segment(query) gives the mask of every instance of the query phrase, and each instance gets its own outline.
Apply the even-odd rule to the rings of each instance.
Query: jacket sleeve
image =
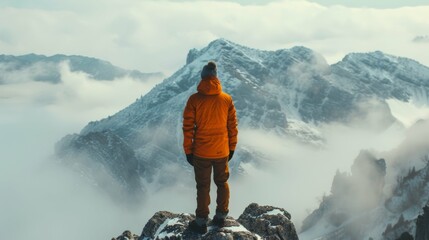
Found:
[[[229,143],[229,149],[230,151],[234,151],[236,147],[237,141],[238,132],[237,125],[238,125],[236,115],[236,110],[232,100],[231,98],[231,103],[228,110],[228,117],[227,124]]]
[[[192,102],[192,95],[188,100],[188,101],[185,107],[183,115],[183,132],[184,136],[183,145],[185,154],[189,154],[193,153],[193,142],[195,127],[195,107]]]

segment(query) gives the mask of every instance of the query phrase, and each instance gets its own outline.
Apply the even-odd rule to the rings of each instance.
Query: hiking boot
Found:
[[[225,218],[221,218],[216,216],[214,216],[212,222],[212,224],[220,228],[224,227],[225,225]]]
[[[194,232],[196,233],[203,234],[207,233],[207,226],[206,224],[200,225],[195,221],[197,220],[192,220],[189,224],[189,229]]]

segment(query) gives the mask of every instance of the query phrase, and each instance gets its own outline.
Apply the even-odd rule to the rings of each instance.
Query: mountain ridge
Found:
[[[191,49],[188,54],[186,64],[173,74],[136,101],[114,115],[88,124],[75,137],[76,141],[83,141],[87,146],[95,151],[83,158],[98,162],[115,175],[115,165],[108,159],[93,157],[91,155],[110,151],[111,146],[107,146],[100,141],[84,141],[86,136],[96,133],[100,134],[100,138],[105,138],[104,134],[112,135],[127,146],[128,151],[116,151],[124,154],[117,159],[124,159],[131,155],[140,171],[138,176],[149,184],[160,180],[156,178],[162,173],[162,183],[166,185],[174,184],[180,181],[175,172],[179,169],[190,169],[185,160],[181,144],[182,136],[181,123],[183,107],[188,97],[195,92],[202,66],[212,59],[218,63],[218,74],[224,90],[232,96],[236,107],[240,130],[258,130],[269,133],[273,133],[284,139],[294,139],[305,144],[318,147],[324,145],[324,137],[318,129],[325,124],[338,123],[368,129],[383,130],[400,123],[393,115],[387,101],[393,99],[403,102],[416,103],[429,105],[429,68],[415,61],[378,52],[349,54],[338,63],[329,65],[321,55],[308,48],[302,47],[272,51],[261,51],[236,44],[224,39],[214,41],[201,50]],[[266,160],[264,154],[249,146],[239,144],[236,155],[230,163],[233,177],[245,173],[244,164],[252,164],[256,166]],[[73,142],[63,140],[57,144],[56,153],[65,162],[75,161],[77,156],[82,157],[82,151],[74,147]],[[113,178],[133,182],[134,176],[125,174]],[[134,191],[145,193],[143,185]]]
[[[9,55],[0,55],[0,69],[2,72],[2,77],[0,77],[0,84],[7,81],[8,74],[28,70],[34,74],[34,81],[38,81],[54,83],[59,83],[62,81],[59,66],[60,63],[64,62],[68,62],[71,72],[83,72],[95,80],[104,80],[111,81],[115,79],[128,76],[138,80],[145,81],[151,78],[160,78],[164,75],[161,73],[145,73],[135,70],[128,70],[115,66],[107,61],[95,58],[78,55],[73,55],[57,54],[49,56],[31,53],[19,56]]]
[[[261,51],[241,46],[220,38],[199,51],[191,50],[193,56],[191,61],[139,99],[114,115],[98,121],[91,122],[81,130],[80,135],[108,130],[122,139],[133,148],[140,163],[149,164],[152,158],[162,162],[171,162],[181,165],[185,162],[181,152],[181,116],[187,97],[194,93],[199,80],[199,70],[207,61],[214,60],[218,62],[219,77],[226,92],[233,96],[241,129],[245,128],[256,129],[296,138],[305,142],[315,144],[323,144],[323,137],[317,132],[317,125],[332,122],[347,122],[358,115],[365,120],[365,114],[369,114],[367,108],[380,114],[379,129],[393,124],[396,120],[391,114],[385,99],[392,97],[406,102],[413,96],[414,88],[424,92],[423,96],[428,96],[429,88],[423,85],[415,86],[410,83],[407,89],[402,87],[402,80],[394,75],[389,76],[392,83],[381,84],[377,70],[366,74],[356,74],[345,67],[340,68],[328,65],[321,55],[307,48],[298,47],[287,50],[269,51]],[[429,83],[429,68],[417,65],[422,71],[420,81]],[[239,153],[232,167],[237,169],[243,159]],[[169,159],[158,159],[157,154],[162,151]],[[388,72],[385,68],[380,68],[384,77]],[[368,104],[368,99],[376,99]],[[423,98],[429,104],[429,99]],[[348,78],[351,74],[354,78]]]

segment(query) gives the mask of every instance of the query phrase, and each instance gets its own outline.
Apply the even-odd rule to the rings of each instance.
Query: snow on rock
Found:
[[[135,234],[132,234],[131,231],[127,230],[125,231],[119,236],[115,238],[112,238],[112,240],[138,240],[139,238],[139,236]]]
[[[231,217],[228,217],[226,223],[226,227],[222,228],[218,228],[210,224],[209,224],[207,233],[203,235],[198,234],[193,232],[188,229],[188,223],[195,218],[194,215],[186,214],[176,214],[164,211],[161,211],[156,213],[148,222],[141,233],[140,240],[147,239],[147,240],[156,239],[162,240],[163,239],[234,239],[238,238],[243,239],[257,239],[256,235],[250,232]]]
[[[299,240],[294,226],[291,220],[291,215],[287,211],[283,209],[270,206],[260,206],[255,203],[251,203],[240,216],[237,221],[241,223],[245,227],[251,231],[256,233],[264,239],[278,239]]]
[[[228,240],[237,239],[248,240],[271,239],[286,239],[291,240],[298,239],[293,223],[290,220],[290,214],[283,209],[269,206],[260,206],[254,203],[249,205],[238,220],[228,216],[225,223],[225,227],[220,228],[213,225],[209,221],[207,233],[202,235],[193,232],[188,229],[188,223],[196,217],[190,214],[177,214],[165,211],[158,212],[146,223],[140,236],[136,238],[130,238],[128,239],[151,240],[167,240],[182,239],[197,240],[201,239],[206,240]],[[131,232],[125,231],[122,236],[131,236]],[[252,223],[249,223],[249,219],[244,216],[250,216]],[[118,237],[113,240],[118,240],[123,239]]]

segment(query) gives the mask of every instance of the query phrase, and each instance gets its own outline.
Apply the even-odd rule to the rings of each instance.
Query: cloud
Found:
[[[391,182],[395,180],[397,176],[403,176],[410,168],[415,167],[416,169],[420,169],[424,167],[427,163],[422,161],[422,157],[429,154],[429,144],[427,140],[427,135],[429,132],[429,122],[426,117],[426,120],[421,120],[417,122],[406,131],[405,136],[405,140],[399,144],[391,151],[386,154],[386,159],[388,159],[391,166],[395,167],[391,173],[388,173],[388,177]]]
[[[4,77],[5,82],[0,88],[0,94],[1,104],[5,106],[17,105],[26,106],[34,106],[42,109],[48,113],[53,117],[69,121],[71,118],[81,125],[90,121],[106,117],[108,115],[112,115],[127,106],[150,90],[160,79],[154,78],[144,82],[140,80],[127,77],[110,81],[95,80],[91,78],[86,74],[82,72],[71,72],[67,61],[58,65],[54,64],[45,64],[41,63],[18,71],[7,72]],[[62,82],[55,84],[49,82],[33,81],[42,73],[53,68],[59,68]]]
[[[380,152],[390,150],[399,144],[404,139],[403,128],[390,128],[383,132],[368,131],[339,124],[321,126],[320,131],[326,139],[326,145],[322,148],[316,148],[295,142],[291,139],[285,138],[259,131],[240,129],[240,144],[244,144],[261,153],[266,157],[267,161],[258,166],[250,164],[244,166],[248,174],[242,178],[235,179],[231,183],[231,198],[232,214],[239,215],[244,207],[251,202],[282,207],[291,213],[294,224],[299,228],[304,218],[313,210],[317,208],[323,194],[329,195],[333,178],[337,170],[344,172],[349,172],[354,160],[362,149],[374,149]],[[344,140],[347,135],[347,141]]]
[[[0,165],[0,190],[3,201],[0,207],[0,224],[5,231],[0,231],[0,239],[26,239],[30,238],[43,239],[55,239],[59,236],[64,239],[91,238],[109,238],[116,236],[129,227],[135,232],[140,232],[143,222],[149,218],[151,213],[138,208],[130,209],[111,200],[111,198],[78,173],[65,168],[53,159],[54,143],[67,134],[79,131],[87,122],[113,114],[128,105],[151,89],[160,79],[155,79],[145,82],[127,77],[110,81],[94,80],[82,72],[71,72],[66,61],[59,65],[43,64],[34,65],[20,70],[10,71],[1,77],[5,80],[0,86],[0,133],[1,158]],[[62,82],[54,84],[49,82],[34,81],[35,77],[47,69],[52,67],[60,69]],[[7,66],[0,66],[4,70]]]
[[[192,172],[171,165],[169,171],[180,175],[183,181],[164,189],[149,185],[147,201],[140,207],[130,209],[111,200],[108,196],[77,173],[65,169],[50,158],[53,154],[53,144],[66,134],[80,130],[86,122],[111,114],[128,104],[150,87],[128,78],[112,81],[98,81],[90,79],[83,73],[70,72],[67,64],[63,63],[59,66],[63,82],[58,84],[29,81],[1,85],[0,95],[9,97],[0,101],[0,111],[4,117],[0,118],[0,146],[7,146],[2,152],[2,158],[7,160],[0,162],[0,193],[8,198],[1,207],[0,225],[12,230],[2,234],[0,238],[26,239],[29,235],[36,238],[53,239],[65,232],[65,239],[75,239],[84,235],[94,238],[115,236],[127,229],[139,233],[146,222],[156,211],[163,210],[193,213],[195,206],[195,187]],[[231,215],[237,218],[248,204],[252,202],[282,207],[291,212],[295,224],[299,227],[301,222],[309,211],[317,207],[318,200],[324,192],[328,193],[336,170],[347,171],[360,149],[373,148],[380,150],[390,149],[402,139],[397,130],[392,128],[380,134],[339,125],[326,125],[319,130],[327,139],[325,148],[319,149],[298,144],[289,139],[251,130],[240,129],[240,144],[247,145],[266,156],[267,161],[260,166],[244,165],[249,174],[243,178],[231,177]],[[212,199],[215,199],[215,185],[212,186]],[[215,212],[215,205],[211,204],[211,212]],[[344,141],[344,136],[348,137],[349,141]],[[70,225],[74,230],[70,232]]]
[[[15,114],[28,120],[18,120],[21,124],[6,125],[0,124],[1,133],[0,144],[8,147],[2,150],[2,160],[0,164],[0,188],[2,200],[0,222],[2,228],[0,239],[14,239],[21,240],[30,238],[39,239],[56,239],[60,236],[64,239],[77,239],[83,237],[93,239],[101,237],[107,239],[117,235],[127,228],[131,228],[135,231],[141,231],[141,216],[148,217],[138,209],[130,210],[115,203],[96,187],[91,185],[77,173],[68,170],[48,158],[48,153],[52,146],[52,139],[65,125],[51,122],[42,116],[26,114]],[[7,128],[14,128],[13,134],[8,134]],[[18,127],[28,128],[25,131],[16,131]],[[38,132],[36,128],[43,128]],[[35,132],[39,133],[36,137]]]
[[[14,63],[0,63],[0,72],[2,73],[0,77],[0,84],[17,84],[26,82],[35,81],[45,80],[47,81],[52,80],[52,76],[57,72],[59,66],[55,63],[41,62],[37,62],[31,65],[23,67],[24,66],[18,66]]]
[[[100,108],[100,114],[107,115],[101,109],[107,102],[111,103],[116,100],[107,98],[97,106],[97,101],[93,101],[84,93],[58,98],[78,101],[79,103],[90,102],[92,106],[70,107],[66,100],[53,103],[58,108],[54,111],[44,103],[34,103],[30,100],[33,96],[30,90],[28,94],[20,97],[29,99],[22,99],[18,102],[0,100],[0,133],[1,158],[0,165],[0,195],[3,200],[0,206],[0,226],[6,231],[0,231],[0,239],[12,239],[21,240],[30,238],[39,239],[56,239],[60,236],[67,240],[78,239],[83,237],[91,239],[109,239],[117,236],[127,229],[139,235],[147,220],[158,210],[168,210],[178,212],[193,212],[195,198],[193,190],[193,178],[189,178],[188,185],[175,186],[159,193],[157,188],[149,188],[147,201],[140,206],[129,206],[123,203],[118,203],[79,172],[74,171],[57,162],[53,155],[55,142],[67,134],[78,131],[82,128],[82,123],[87,123],[89,111]],[[25,87],[37,88],[35,95],[42,95],[50,92],[47,90],[61,91],[69,87],[59,85],[55,86],[45,83],[37,83],[38,85],[28,82]],[[80,84],[76,84],[73,90],[78,92],[88,86],[99,86],[97,82],[92,82],[81,75]],[[76,75],[65,70],[65,72],[74,76],[72,80],[79,81]],[[110,95],[110,87],[105,92],[113,98],[119,97]],[[18,101],[17,95],[12,101]],[[116,85],[110,81],[112,88]],[[45,91],[40,90],[48,85]],[[174,169],[176,176],[179,171]],[[178,198],[171,198],[172,194]],[[133,84],[128,87],[138,86]]]
[[[118,235],[127,228],[139,234],[144,224],[154,212],[143,208],[143,206],[130,208],[124,204],[115,202],[104,192],[78,172],[71,171],[58,163],[53,157],[54,143],[67,134],[79,131],[88,121],[105,116],[121,109],[150,88],[147,84],[140,81],[126,78],[113,81],[96,81],[81,73],[74,73],[69,71],[67,64],[63,64],[61,68],[63,83],[53,84],[44,82],[24,81],[0,86],[0,111],[2,115],[0,119],[0,143],[1,149],[0,174],[0,195],[3,200],[0,209],[0,224],[5,231],[0,231],[0,239],[57,239],[59,235],[62,239],[93,238],[110,238]]]
[[[105,59],[122,67],[150,71],[173,72],[185,63],[187,50],[206,46],[209,41],[222,37],[252,47],[271,50],[303,45],[322,53],[331,63],[341,59],[346,53],[379,50],[389,53],[414,58],[428,65],[425,44],[414,44],[409,40],[427,30],[429,7],[419,7],[385,10],[327,7],[304,1],[286,1],[247,6],[229,2],[125,1],[108,0],[102,6],[93,2],[68,1],[66,5],[55,5],[51,8],[0,8],[0,52],[17,55],[33,52],[51,55],[56,53],[85,55]],[[17,80],[0,87],[0,131],[0,146],[5,146],[0,164],[0,191],[5,202],[1,207],[0,225],[11,230],[0,235],[0,239],[56,238],[60,235],[74,239],[83,237],[100,239],[100,232],[111,238],[127,228],[139,232],[150,215],[157,210],[168,210],[178,212],[193,212],[195,201],[195,189],[192,180],[154,194],[143,207],[131,213],[113,203],[77,175],[46,161],[46,156],[52,155],[53,144],[65,134],[78,131],[89,121],[105,117],[125,107],[150,89],[153,83],[147,84],[126,78],[110,82],[96,81],[81,73],[72,73],[65,64],[60,66],[63,83],[55,84],[22,80],[31,78],[32,71],[17,73],[12,78]],[[317,197],[328,191],[336,170],[347,171],[360,149],[375,148],[380,151],[389,150],[403,139],[400,131],[392,128],[381,134],[351,129],[345,126],[329,125],[320,130],[326,134],[327,144],[324,149],[315,150],[278,137],[252,131],[241,131],[240,139],[264,153],[272,161],[261,169],[247,164],[248,177],[231,181],[231,214],[236,218],[251,201],[283,207],[292,213],[294,222],[299,225],[306,213],[317,206]]]
[[[413,58],[429,65],[422,46],[413,45],[409,40],[427,30],[429,10],[428,6],[387,9],[350,8],[338,6],[327,7],[305,1],[276,1],[261,5],[242,5],[238,3],[218,1],[124,1],[111,0],[101,5],[78,1],[74,3],[59,5],[55,10],[6,8],[0,8],[0,28],[4,34],[0,39],[9,39],[0,42],[0,52],[12,54],[22,54],[32,52],[43,53],[49,55],[58,53],[87,55],[107,60],[122,67],[142,70],[147,72],[160,71],[170,74],[184,64],[188,50],[195,47],[200,48],[205,46],[214,39],[221,37],[256,48],[272,50],[300,45],[309,47],[323,54],[332,64],[350,52],[364,52],[378,50],[397,55]]]
[[[418,121],[422,119],[429,119],[429,107],[427,104],[423,104],[416,102],[402,102],[398,100],[393,99],[389,99],[387,102],[391,111],[393,116],[401,122],[406,128],[410,127]]]
[[[410,0],[405,2],[400,0],[382,1],[360,0],[361,1],[345,0],[310,0],[310,1],[329,6],[334,5],[341,5],[351,7],[375,8],[397,8],[401,7],[412,6],[426,5],[428,4],[424,2],[419,0]]]

